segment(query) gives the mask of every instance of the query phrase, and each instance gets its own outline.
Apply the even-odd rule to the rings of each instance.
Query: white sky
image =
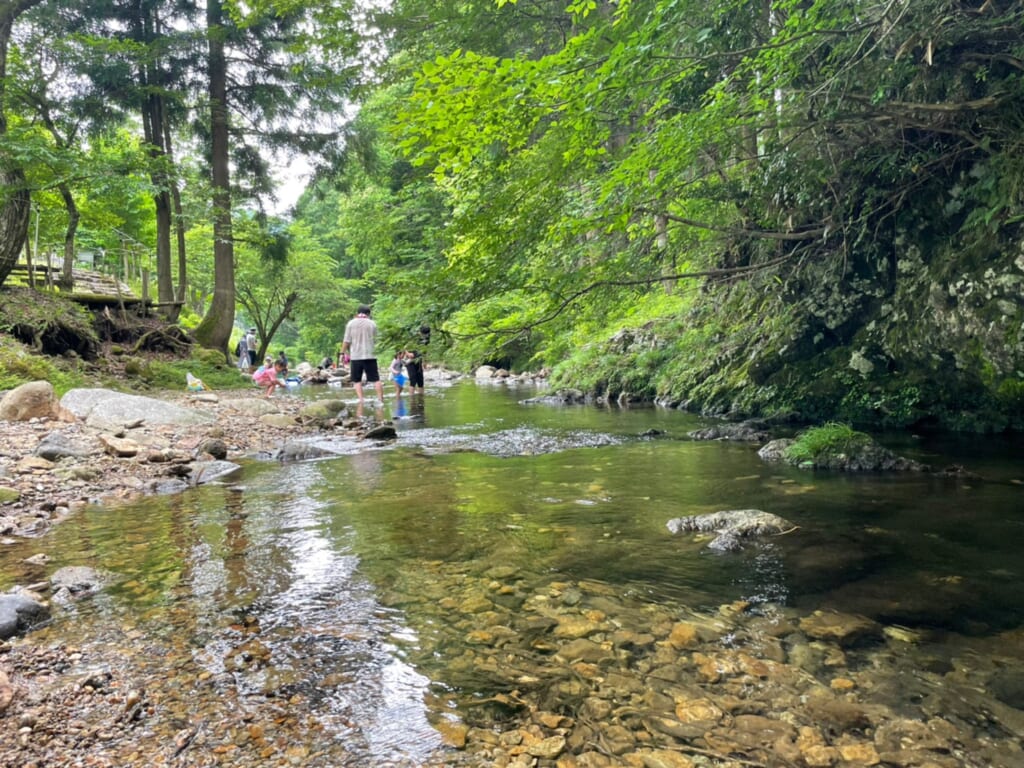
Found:
[[[298,200],[308,184],[311,171],[311,165],[305,157],[297,156],[292,158],[276,161],[273,176],[275,180],[277,201],[268,203],[268,212],[277,215],[286,215]]]

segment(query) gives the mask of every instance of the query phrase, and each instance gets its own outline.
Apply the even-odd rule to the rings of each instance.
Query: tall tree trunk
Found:
[[[30,209],[30,194],[23,171],[4,154],[0,154],[0,286],[4,282],[16,263],[27,238]],[[5,93],[6,73],[6,59],[14,22],[19,15],[43,0],[0,0],[0,136],[7,130]]]
[[[164,146],[172,171],[171,176],[169,180],[173,211],[173,222],[176,238],[176,245],[178,272],[178,283],[176,295],[177,304],[171,307],[167,315],[170,321],[176,321],[186,298],[187,284],[186,240],[185,235],[186,231],[176,164],[174,158],[172,137],[168,115],[166,108],[163,113],[163,124]]]
[[[70,188],[66,183],[60,182],[59,188],[68,216],[68,221],[65,233],[64,252],[62,275],[59,283],[62,288],[70,291],[74,286],[73,271],[76,233],[80,218],[80,213]]]
[[[150,161],[150,178],[154,188],[153,197],[155,207],[157,299],[161,304],[169,304],[174,298],[171,263],[171,200],[168,185],[170,176],[164,141],[165,102],[161,92],[164,86],[164,75],[161,70],[159,58],[147,57],[144,63],[140,64],[137,77],[143,94],[140,105],[144,136]],[[135,0],[131,5],[130,24],[133,38],[142,45],[152,48],[160,33],[156,9],[151,4]]]
[[[164,106],[162,96],[152,94],[146,98],[143,117],[145,138],[149,147],[150,157],[154,165],[150,175],[155,189],[153,196],[155,208],[156,226],[156,255],[158,298],[159,303],[170,303],[174,297],[171,262],[171,231],[172,223],[171,198],[168,188],[170,175],[167,170],[168,160],[164,143]],[[154,73],[149,72],[146,77],[150,81]]]
[[[234,263],[229,160],[229,138],[228,113],[226,97],[227,69],[224,47],[223,13],[220,0],[209,0],[207,4],[208,64],[209,90],[211,117],[211,176],[213,191],[214,246],[214,290],[209,310],[193,333],[199,343],[208,348],[222,350],[228,359],[228,344],[234,321],[235,301]]]

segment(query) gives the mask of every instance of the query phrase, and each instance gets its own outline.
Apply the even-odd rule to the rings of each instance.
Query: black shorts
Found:
[[[351,360],[351,379],[353,383],[360,383],[365,373],[366,383],[374,383],[380,381],[380,378],[376,359],[367,359],[363,360]]]
[[[423,388],[424,386],[424,380],[423,367],[422,363],[414,363],[406,362],[406,368],[408,375],[410,387]]]

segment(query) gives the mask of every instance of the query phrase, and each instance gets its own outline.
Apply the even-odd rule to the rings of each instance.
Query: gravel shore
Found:
[[[198,410],[214,417],[210,423],[195,425],[140,425],[112,432],[116,437],[127,437],[144,448],[135,456],[124,457],[105,450],[100,438],[111,434],[111,430],[88,427],[80,419],[70,423],[51,419],[3,422],[4,438],[0,446],[0,537],[40,535],[63,517],[90,504],[104,504],[128,501],[151,492],[159,482],[181,477],[181,465],[203,458],[236,459],[273,450],[285,440],[321,429],[317,424],[301,425],[296,416],[311,401],[284,393],[265,400],[255,389],[194,393],[167,392],[146,396]],[[54,434],[88,448],[87,455],[50,461],[35,454],[44,437]]]
[[[89,427],[81,420],[36,419],[3,422],[4,438],[0,445],[0,547],[40,536],[64,518],[89,505],[119,504],[154,492],[159,486],[185,478],[191,463],[219,459],[230,461],[261,454],[268,456],[284,442],[325,429],[324,422],[299,419],[299,413],[311,400],[283,393],[265,400],[257,389],[193,393],[167,392],[145,396],[208,413],[214,419],[201,425],[148,425],[144,422],[120,429]],[[138,680],[127,676],[115,647],[105,659],[105,652],[52,644],[45,627],[0,642],[0,766],[72,766],[157,765],[165,761],[183,765],[218,764],[223,758],[204,751],[199,756],[182,754],[197,734],[186,732],[161,755],[136,755],[136,761],[114,744],[135,741],[137,721],[150,706],[142,691],[155,695],[169,684],[157,673]],[[51,461],[36,454],[43,439],[54,435],[88,449],[81,455]],[[111,436],[134,443],[142,448],[134,456],[119,456],[106,445]],[[102,674],[84,678],[67,673],[84,666],[107,670]],[[347,432],[358,434],[359,420],[346,419]],[[46,600],[46,585],[18,585],[40,590],[39,598]],[[240,713],[236,727],[246,727]],[[339,400],[352,393],[336,391]],[[360,424],[373,427],[372,419]]]

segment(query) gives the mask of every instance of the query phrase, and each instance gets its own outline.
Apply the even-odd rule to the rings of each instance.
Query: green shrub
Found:
[[[830,422],[818,427],[811,428],[799,434],[794,442],[786,451],[786,459],[793,463],[814,462],[821,456],[839,453],[850,453],[860,446],[873,442],[871,437],[865,433],[854,430],[850,425]]]

